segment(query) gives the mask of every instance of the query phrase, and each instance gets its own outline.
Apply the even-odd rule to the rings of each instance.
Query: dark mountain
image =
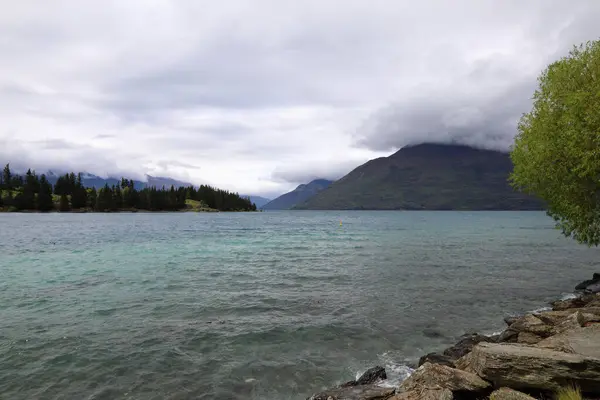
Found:
[[[284,194],[266,204],[262,208],[265,210],[279,210],[290,209],[297,205],[302,203],[331,185],[332,181],[321,179],[316,179],[307,184],[302,184],[292,191]]]
[[[271,201],[271,199],[265,198],[260,196],[248,195],[239,195],[242,197],[246,197],[250,198],[250,201],[255,204],[257,208],[260,208]]]
[[[301,209],[356,209],[463,210],[520,210],[541,209],[542,205],[538,200],[513,190],[507,180],[512,168],[512,164],[508,154],[496,151],[477,149],[462,145],[422,144],[404,148],[389,157],[374,159],[360,166],[321,192],[294,208]]]

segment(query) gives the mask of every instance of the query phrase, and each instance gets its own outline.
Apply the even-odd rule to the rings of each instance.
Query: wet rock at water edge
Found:
[[[586,307],[589,303],[600,299],[597,295],[591,294],[583,294],[583,295],[563,300],[558,300],[551,303],[553,311],[561,311],[576,308]]]
[[[467,334],[462,336],[460,341],[443,352],[444,355],[456,360],[462,357],[466,354],[470,352],[475,345],[482,342],[492,342],[495,340],[489,337],[475,333],[473,334]]]
[[[348,387],[362,385],[372,384],[382,380],[387,380],[387,375],[384,367],[377,366],[369,369],[365,372],[356,380],[350,381],[345,383],[340,386],[343,387]]]
[[[594,273],[592,279],[584,281],[579,284],[575,287],[575,290],[580,291],[592,293],[596,293],[600,292],[600,273]]]

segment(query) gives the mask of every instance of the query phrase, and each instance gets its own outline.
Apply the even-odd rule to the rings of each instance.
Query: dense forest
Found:
[[[53,186],[44,174],[39,176],[29,169],[25,175],[14,174],[7,163],[0,177],[0,210],[9,211],[62,211],[89,211],[106,212],[136,210],[157,211],[202,210],[237,211],[256,211],[256,206],[248,199],[231,192],[204,185],[197,188],[192,186],[163,188],[149,187],[137,190],[134,186],[134,181],[122,178],[119,185],[105,186],[99,189],[83,187],[81,174],[69,173],[59,177]]]

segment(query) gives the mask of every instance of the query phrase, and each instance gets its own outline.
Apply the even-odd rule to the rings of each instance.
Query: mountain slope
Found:
[[[251,202],[255,204],[257,208],[260,208],[271,201],[271,199],[265,198],[260,196],[248,195],[239,195],[242,197],[247,197],[249,198]]]
[[[514,210],[541,209],[541,204],[538,200],[514,191],[507,180],[513,165],[507,153],[488,150],[482,150],[460,145],[422,144],[417,146],[405,147],[389,157],[374,159],[360,166],[321,192],[294,208],[301,209],[420,209],[443,210]]]
[[[279,210],[290,209],[296,205],[302,203],[331,185],[332,181],[321,179],[311,181],[310,183],[300,185],[292,191],[284,194],[266,204],[262,208],[265,210]]]

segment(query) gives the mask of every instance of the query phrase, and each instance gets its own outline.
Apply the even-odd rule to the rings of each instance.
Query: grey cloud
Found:
[[[98,134],[93,137],[93,139],[99,140],[108,139],[112,139],[116,137],[115,135],[111,134]]]
[[[145,0],[90,5],[76,0],[63,0],[57,3],[16,2],[0,14],[0,51],[7,56],[0,65],[0,159],[18,160],[37,168],[58,166],[100,174],[115,173],[188,176],[247,193],[268,193],[316,178],[337,178],[368,159],[420,141],[452,141],[505,150],[510,145],[519,116],[529,108],[537,74],[549,62],[566,53],[571,45],[599,37],[600,2],[593,0],[564,1],[548,0],[485,2],[474,0],[382,1],[375,4],[364,0],[283,2],[275,0],[212,2],[185,1],[159,2],[148,8]]]
[[[358,131],[356,144],[375,150],[393,150],[409,145],[427,142],[464,144],[477,147],[506,151],[512,143],[517,122],[520,116],[529,106],[534,87],[531,82],[527,81],[513,86],[500,93],[469,97],[457,93],[432,91],[428,97],[412,98],[392,104],[382,109],[370,117]]]
[[[310,165],[292,165],[280,166],[276,168],[271,175],[271,180],[293,184],[307,183],[315,179],[320,179],[337,180],[367,160],[354,160],[356,161],[336,162],[324,162],[310,163]]]

